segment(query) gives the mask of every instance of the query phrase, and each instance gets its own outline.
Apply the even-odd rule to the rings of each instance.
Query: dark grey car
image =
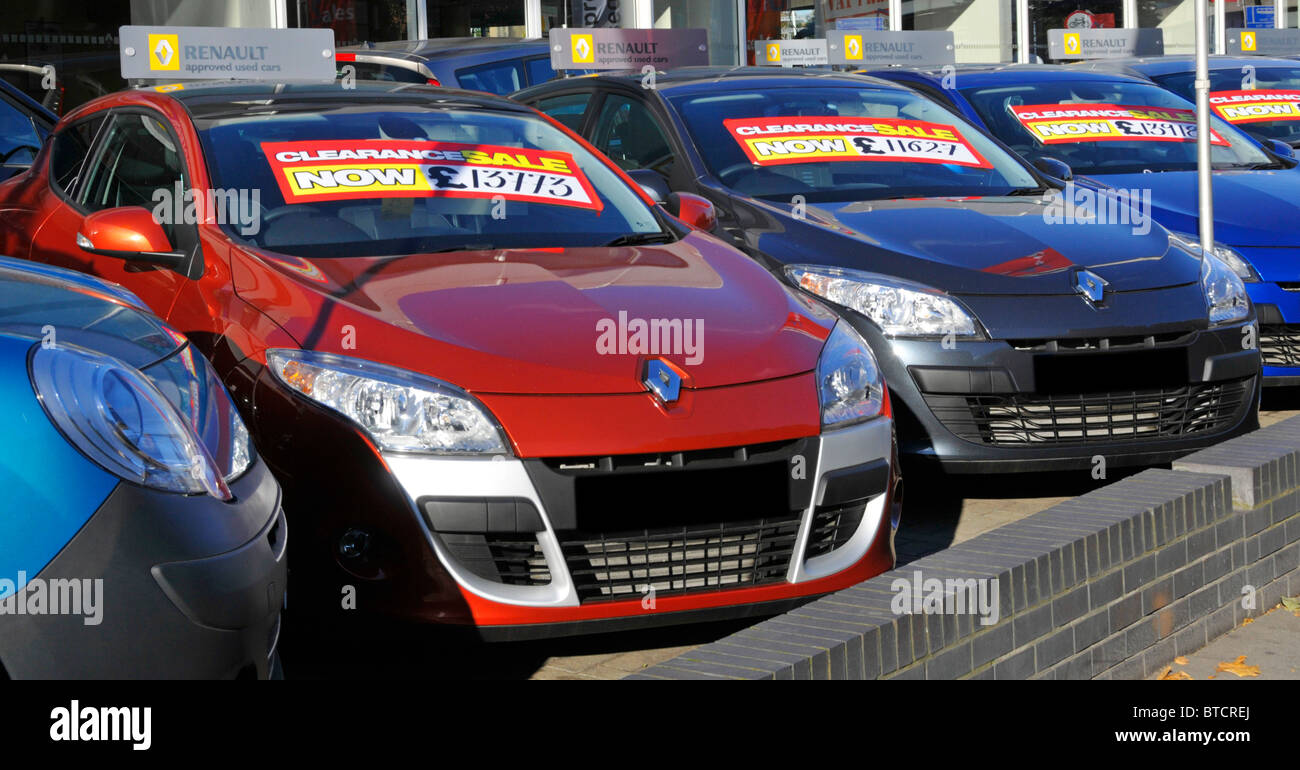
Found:
[[[1241,283],[1220,260],[1209,258],[1151,221],[1143,232],[1120,222],[1052,222],[1051,208],[1065,191],[1050,170],[1040,171],[970,123],[913,91],[879,79],[812,70],[686,68],[659,74],[653,88],[645,88],[639,72],[554,81],[513,95],[577,131],[656,195],[691,193],[707,197],[718,210],[718,232],[787,281],[835,304],[872,345],[888,383],[902,453],[966,473],[1088,468],[1099,455],[1114,466],[1161,463],[1255,427],[1261,382],[1254,313]],[[757,158],[753,141],[767,140]]]

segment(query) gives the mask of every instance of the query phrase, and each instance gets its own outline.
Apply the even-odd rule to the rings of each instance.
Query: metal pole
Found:
[[[1220,0],[1214,3],[1215,25],[1215,48],[1214,53],[1217,55],[1222,55],[1226,53],[1226,0]],[[1202,7],[1198,3],[1198,8]]]
[[[1275,18],[1274,28],[1282,29],[1286,27],[1287,5],[1287,0],[1274,0]]]
[[[1017,46],[1017,61],[1022,64],[1031,62],[1028,0],[1016,0],[1015,7],[1015,15]]]
[[[902,0],[889,0],[888,5],[888,26],[890,31],[900,31],[903,29],[902,24],[903,19],[902,4]]]
[[[1199,216],[1199,233],[1203,253],[1207,255],[1212,253],[1214,233],[1210,129],[1208,58],[1209,52],[1208,25],[1208,0],[1196,0],[1195,36],[1196,74],[1194,83],[1196,102]],[[1215,4],[1222,7],[1223,1]]]
[[[1139,28],[1139,21],[1137,0],[1123,0],[1122,7],[1122,22],[1121,26],[1124,28]]]

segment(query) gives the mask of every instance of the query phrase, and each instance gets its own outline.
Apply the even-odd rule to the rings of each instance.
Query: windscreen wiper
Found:
[[[663,232],[657,232],[655,233],[633,233],[620,236],[602,245],[604,247],[609,247],[645,245],[670,242],[675,239],[671,234]]]
[[[1013,189],[1005,194],[1008,196],[1034,196],[1043,195],[1056,188],[1046,187],[1021,187]]]

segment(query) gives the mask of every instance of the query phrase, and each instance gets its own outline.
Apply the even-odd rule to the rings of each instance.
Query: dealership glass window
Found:
[[[829,27],[828,17],[859,15],[863,18],[871,17],[870,24],[887,29],[887,0],[746,0],[746,61],[751,64],[755,63],[755,42],[764,40],[824,38]]]
[[[369,41],[374,42],[410,39],[415,25],[418,0],[289,0],[289,27],[330,28],[335,32],[336,45],[351,45]]]
[[[61,114],[90,99],[125,87],[120,71],[117,29],[121,25],[131,23],[131,3],[127,0],[98,0],[92,3],[52,3],[29,0],[5,0],[0,9],[0,64],[52,65],[56,71],[55,91],[49,94],[44,88],[41,74],[0,69],[0,76]]]
[[[427,0],[428,38],[461,37],[524,37],[526,33],[526,0]]]
[[[1013,0],[915,0],[903,3],[902,30],[948,30],[953,33],[957,62],[989,63],[1014,61],[1016,55],[1015,36],[1015,13]]]
[[[597,27],[636,28],[635,2],[648,2],[652,0],[541,0],[540,5],[543,37],[554,27]]]
[[[652,8],[654,28],[704,29],[708,32],[710,63],[724,65],[734,64],[740,60],[740,53],[737,47],[737,31],[739,23],[736,0],[654,0]]]
[[[951,30],[954,34],[957,60],[963,62],[989,62],[1012,61],[1015,56],[1015,13],[1013,0],[903,0],[901,26],[905,30]],[[772,39],[824,38],[831,29],[889,29],[888,0],[746,0],[746,31],[749,60],[753,64],[754,41]]]
[[[1029,20],[1028,24],[1031,61],[1050,61],[1048,53],[1048,29],[1075,29],[1118,28],[1123,26],[1123,0],[1028,0]]]
[[[1269,28],[1273,27],[1271,9],[1275,8],[1273,0],[1230,0],[1225,7],[1225,29],[1240,28],[1263,27]],[[1258,12],[1249,9],[1265,7],[1270,11]],[[1214,0],[1210,0],[1210,5],[1213,9]]]
[[[1166,54],[1193,54],[1195,50],[1195,0],[1138,0],[1138,26],[1144,28],[1158,28],[1163,30],[1164,48]],[[1208,32],[1212,51],[1215,34],[1214,4],[1212,0],[1208,5]],[[1230,12],[1228,27],[1241,26],[1240,19],[1242,14],[1237,12],[1239,23],[1233,25]],[[1240,7],[1240,3],[1233,3],[1229,7],[1235,5]]]

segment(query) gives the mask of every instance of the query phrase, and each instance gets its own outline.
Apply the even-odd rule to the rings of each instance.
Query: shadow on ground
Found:
[[[759,621],[753,617],[732,621],[693,624],[644,630],[534,641],[486,643],[433,627],[423,627],[368,621],[365,628],[325,625],[286,613],[280,650],[287,679],[394,680],[507,680],[531,678],[554,657],[573,662],[572,669],[582,668],[589,656],[603,658],[642,651],[695,646],[713,642]],[[575,673],[570,677],[562,662],[547,669],[548,678],[588,678]]]
[[[1059,499],[1074,497],[1142,471],[1142,467],[1109,469],[1105,479],[1094,479],[1090,470],[1079,470],[1043,473],[948,475],[928,467],[910,468],[904,465],[906,495],[902,521],[896,539],[899,566],[946,548],[956,542],[1051,505]],[[979,527],[979,522],[987,522],[987,526]]]

